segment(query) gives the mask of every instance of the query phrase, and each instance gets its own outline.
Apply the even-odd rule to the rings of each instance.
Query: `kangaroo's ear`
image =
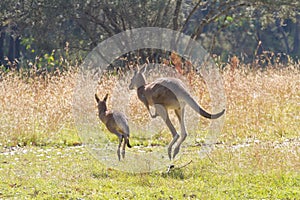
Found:
[[[105,103],[108,97],[108,94],[106,94],[103,100]]]
[[[95,98],[97,102],[98,104],[100,100],[98,97],[96,93],[95,94]]]

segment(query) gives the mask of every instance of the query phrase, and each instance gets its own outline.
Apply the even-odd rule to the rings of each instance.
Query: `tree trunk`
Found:
[[[176,3],[176,4],[173,16],[173,30],[178,31],[179,27],[178,22],[179,14],[182,2],[182,0],[177,0]],[[176,34],[175,31],[172,37],[171,44],[172,49],[175,51],[177,51],[177,43]]]
[[[0,30],[1,34],[0,32],[0,65],[1,65],[4,59],[4,42],[5,34],[6,33],[2,32],[1,31],[1,27]]]
[[[294,38],[293,49],[291,53],[294,55],[297,55],[297,53],[300,57],[299,53],[300,55],[300,47],[299,49],[300,41],[300,15],[297,15],[295,29]]]
[[[174,10],[173,19],[173,29],[177,31],[179,27],[178,23],[179,13],[181,8],[182,0],[177,0],[176,3],[175,12]]]
[[[19,37],[15,38],[12,36],[10,36],[9,46],[8,59],[12,62],[16,60],[14,59],[18,59],[20,56],[20,41]]]
[[[288,41],[288,39],[287,35],[282,26],[280,22],[280,19],[276,19],[276,24],[279,32],[282,36],[282,39],[284,44],[286,48],[286,52],[285,53],[289,54],[291,53],[290,48]]]

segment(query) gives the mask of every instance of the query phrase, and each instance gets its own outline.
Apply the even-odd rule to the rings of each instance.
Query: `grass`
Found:
[[[33,199],[299,199],[300,193],[300,137],[299,133],[300,121],[300,77],[299,66],[295,65],[280,69],[250,70],[245,66],[232,70],[226,70],[222,71],[227,100],[227,109],[225,125],[222,133],[218,139],[219,143],[211,154],[203,159],[199,159],[197,153],[199,146],[190,147],[188,156],[177,161],[176,168],[169,173],[162,171],[138,174],[125,173],[108,168],[92,156],[81,144],[71,115],[73,89],[76,82],[76,72],[71,71],[53,76],[25,78],[15,73],[1,75],[0,89],[0,198]],[[192,88],[204,88],[196,94],[204,108],[208,108],[209,100],[204,84],[199,76],[194,75],[189,78]],[[103,93],[110,91],[117,79],[114,75],[102,79]],[[161,143],[170,136],[164,136],[163,132],[156,135],[154,143]],[[139,141],[134,137],[132,142],[136,145],[146,144],[150,141]],[[141,113],[136,119],[144,119],[145,114]],[[140,107],[136,106],[134,113]],[[193,161],[184,167],[191,159]],[[208,124],[204,121],[203,126]]]
[[[0,82],[0,105],[2,109],[0,116],[0,133],[1,137],[0,142],[3,146],[8,146],[45,145],[67,143],[69,144],[78,143],[79,139],[74,132],[75,131],[72,119],[71,107],[72,105],[72,97],[76,74],[70,71],[63,74],[58,74],[54,76],[39,76],[25,77],[19,74],[13,72],[7,74],[3,74],[2,79]]]
[[[200,160],[193,157],[193,162],[184,168],[172,170],[169,174],[162,172],[154,172],[147,174],[130,174],[105,168],[89,155],[83,147],[58,148],[54,147],[50,148],[28,147],[17,149],[1,156],[1,169],[2,173],[0,186],[2,197],[31,198],[58,198],[69,199],[76,198],[127,199],[139,198],[152,199],[173,199],[238,199],[294,199],[298,198],[300,183],[299,166],[291,166],[287,163],[282,163],[269,157],[266,149],[258,155],[264,160],[258,161],[258,157],[254,157],[255,153],[261,149],[256,146],[241,150],[233,151],[229,149],[217,149],[211,156],[212,161],[208,158]],[[288,153],[270,149],[271,153],[284,156]],[[288,161],[283,157],[281,161]]]

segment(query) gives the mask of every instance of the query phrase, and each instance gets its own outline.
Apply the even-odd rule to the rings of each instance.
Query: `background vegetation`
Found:
[[[180,31],[200,41],[208,51],[221,57],[223,61],[227,61],[228,57],[235,55],[245,62],[253,62],[258,56],[279,57],[286,62],[286,55],[299,57],[300,53],[300,31],[299,2],[294,0],[277,1],[261,0],[251,0],[247,1],[233,0],[224,1],[178,0],[174,1],[164,0],[142,1],[138,0],[112,1],[100,1],[96,0],[86,1],[71,0],[67,1],[55,0],[51,1],[39,0],[2,0],[0,4],[2,12],[0,14],[0,59],[2,64],[7,65],[8,63],[26,67],[37,61],[45,61],[39,67],[49,68],[47,61],[56,60],[55,66],[62,67],[59,61],[61,57],[66,58],[73,64],[81,60],[100,42],[113,35],[129,29],[149,26],[169,28]]]
[[[14,1],[2,0],[0,4],[0,58],[1,62],[0,79],[0,198],[40,199],[44,198],[65,199],[210,199],[299,199],[300,183],[300,138],[299,134],[300,120],[300,92],[299,39],[300,35],[299,2],[290,0],[285,1],[251,0],[246,2],[234,0],[222,1],[183,1],[179,0],[131,1],[102,1],[18,0]],[[164,171],[158,171],[145,174],[131,174],[113,170],[100,163],[84,148],[78,135],[72,116],[72,101],[78,66],[87,53],[101,41],[121,31],[144,26],[159,26],[181,31],[202,42],[215,59],[223,78],[227,101],[227,108],[225,125],[213,152],[201,160],[197,153],[202,143],[197,142],[188,148],[190,154],[177,161],[173,170],[168,173]],[[191,71],[185,75],[191,90],[198,91],[195,95],[206,109],[209,104],[209,96],[201,76]],[[109,73],[99,81],[106,91],[111,91],[115,84],[121,77],[115,73]],[[137,118],[142,120],[146,116],[140,107],[132,105],[133,112],[141,114]],[[178,64],[172,55],[166,58],[169,66]],[[144,142],[135,140],[134,145]]]

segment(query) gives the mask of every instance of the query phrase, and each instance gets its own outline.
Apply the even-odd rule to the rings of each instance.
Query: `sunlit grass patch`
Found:
[[[196,153],[177,161],[174,169],[168,173],[166,171],[137,174],[125,173],[107,168],[91,156],[84,147],[28,147],[7,149],[0,154],[0,168],[1,172],[0,179],[0,197],[5,198],[97,198],[101,195],[104,199],[119,198],[144,198],[148,199],[159,198],[169,198],[180,199],[184,198],[209,199],[222,199],[227,198],[231,199],[268,198],[297,198],[299,194],[300,167],[299,162],[299,141],[284,144],[274,144],[256,143],[239,147],[235,146],[219,145],[207,158],[199,159]],[[291,151],[297,151],[291,155]],[[192,163],[188,164],[191,159]]]

